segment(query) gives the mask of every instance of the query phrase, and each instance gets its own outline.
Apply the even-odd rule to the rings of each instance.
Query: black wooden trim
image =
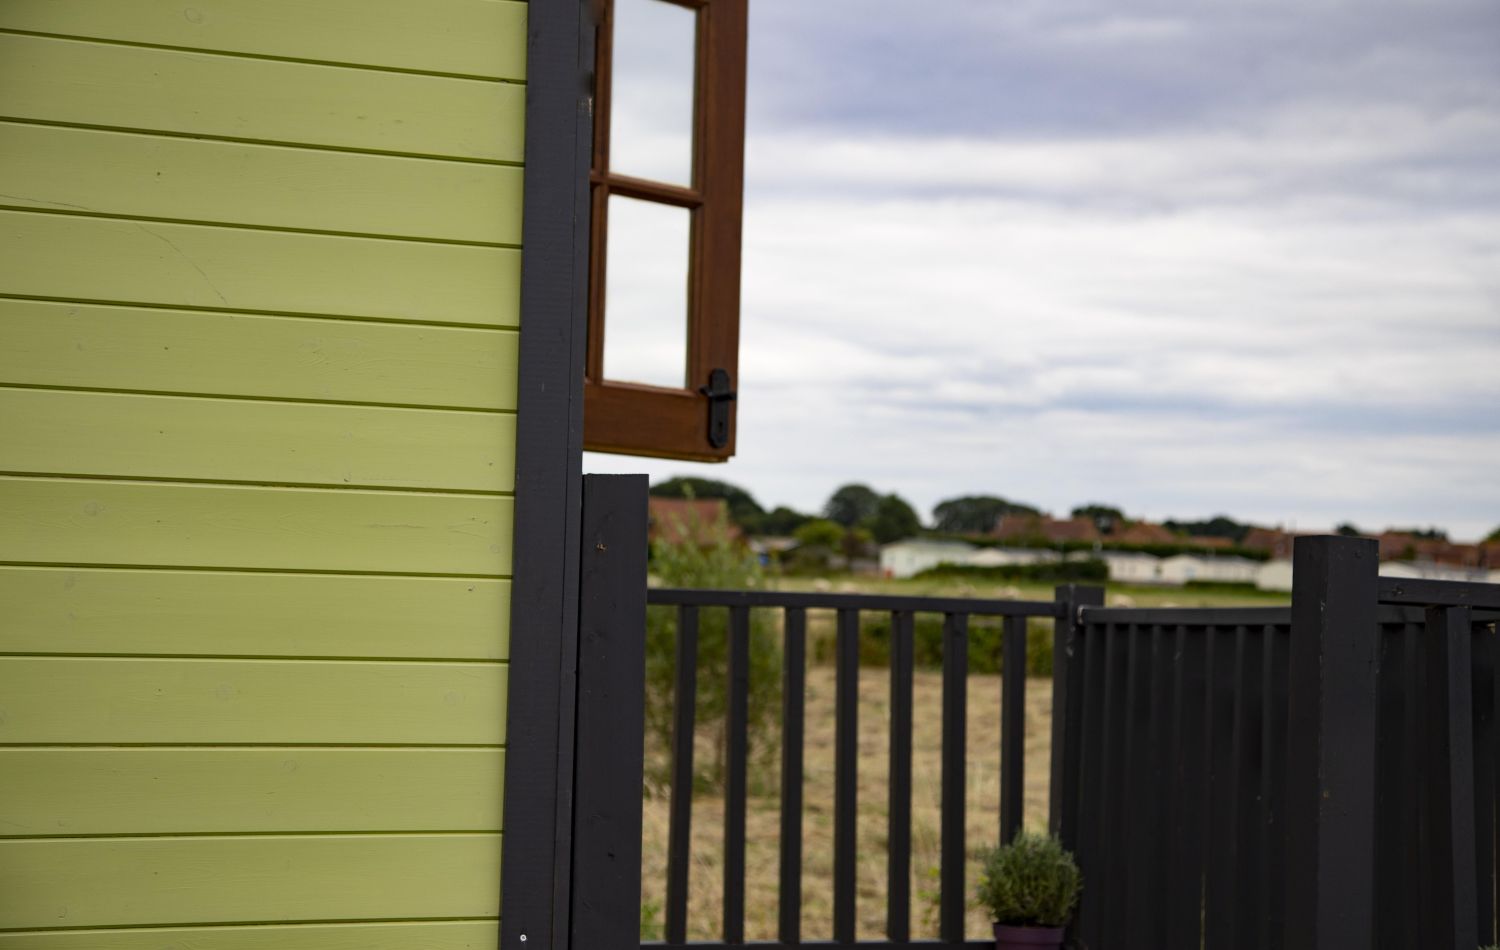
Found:
[[[590,475],[584,477],[579,614],[571,940],[577,948],[628,947],[638,942],[641,892],[642,814],[640,806],[644,755],[646,585],[647,479],[645,475]]]
[[[500,946],[506,950],[543,950],[568,947],[571,866],[573,729],[577,634],[584,332],[589,221],[588,176],[591,142],[591,76],[593,34],[585,0],[534,0],[529,5],[523,247],[518,395],[516,499],[504,819],[506,843],[502,872]]]
[[[982,616],[1023,616],[1058,617],[1064,605],[1051,601],[1023,601],[901,596],[891,595],[814,593],[762,590],[729,590],[666,588],[651,588],[648,603],[655,605],[686,605],[731,607],[812,608],[847,610],[953,613]]]

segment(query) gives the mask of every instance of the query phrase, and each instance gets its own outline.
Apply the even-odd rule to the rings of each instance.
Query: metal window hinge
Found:
[[[723,368],[716,368],[711,371],[707,385],[699,388],[698,392],[708,398],[708,442],[714,448],[722,448],[729,443],[729,403],[737,399],[737,392],[731,388],[730,374]]]

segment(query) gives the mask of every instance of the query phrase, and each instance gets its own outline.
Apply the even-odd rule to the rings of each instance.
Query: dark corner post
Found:
[[[1371,950],[1374,945],[1374,871],[1376,732],[1379,635],[1377,624],[1378,543],[1371,539],[1323,536],[1297,538],[1294,549],[1292,624],[1290,651],[1286,809],[1288,838],[1285,947],[1289,950]]]
[[[1083,693],[1083,666],[1080,652],[1082,624],[1081,610],[1086,607],[1099,607],[1105,604],[1105,591],[1102,587],[1068,584],[1055,587],[1055,598],[1060,610],[1054,621],[1053,660],[1053,693],[1049,820],[1050,831],[1059,837],[1069,850],[1077,850],[1078,824],[1079,738],[1081,734]]]
[[[644,723],[647,539],[647,478],[643,475],[592,475],[584,477],[580,579],[578,690],[574,800],[572,946],[600,950],[634,950],[639,944]]]

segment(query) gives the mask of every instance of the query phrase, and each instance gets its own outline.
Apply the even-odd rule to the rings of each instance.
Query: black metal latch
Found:
[[[729,443],[729,403],[737,399],[737,392],[730,387],[730,377],[726,369],[716,368],[710,372],[708,385],[699,388],[699,392],[709,399],[708,426],[708,441],[713,448],[722,448]]]

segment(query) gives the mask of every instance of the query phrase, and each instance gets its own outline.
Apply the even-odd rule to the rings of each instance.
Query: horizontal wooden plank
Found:
[[[505,664],[271,660],[160,659],[0,656],[0,744],[119,743],[256,744],[499,744],[504,738],[506,671]]]
[[[507,497],[313,489],[285,489],[10,477],[0,480],[0,560],[5,562],[411,573],[501,576],[510,574],[513,502]]]
[[[105,306],[0,298],[0,383],[228,396],[504,410],[515,409],[518,341],[515,331]]]
[[[0,211],[0,293],[132,304],[265,311],[514,327],[519,319],[519,250],[512,249],[130,221],[18,211]]]
[[[508,491],[513,487],[515,416],[498,414],[36,390],[0,388],[0,472],[429,489]]]
[[[0,653],[186,655],[469,659],[496,660],[508,657],[511,587],[508,580],[24,567],[0,567]]]
[[[168,749],[9,749],[0,749],[0,837],[201,833],[294,832],[500,831],[504,752],[492,749],[310,749],[306,748]]]
[[[0,933],[0,950],[211,950],[430,950],[494,950],[499,937],[496,920],[468,921],[449,921],[370,923],[157,928],[63,930]]]
[[[0,204],[128,216],[459,241],[520,244],[522,172],[518,167],[315,150],[0,122]]]
[[[399,835],[371,836],[225,837],[0,841],[0,928],[43,928],[186,923],[448,917],[477,917],[494,913],[499,891],[501,835]]]
[[[0,33],[0,117],[281,143],[519,163],[523,159],[524,85],[346,68]]]
[[[419,5],[402,0],[196,0],[188,9],[176,0],[139,0],[125,5],[116,0],[8,0],[0,6],[0,28],[238,53],[521,80],[525,74],[526,3],[491,0],[424,0]]]

